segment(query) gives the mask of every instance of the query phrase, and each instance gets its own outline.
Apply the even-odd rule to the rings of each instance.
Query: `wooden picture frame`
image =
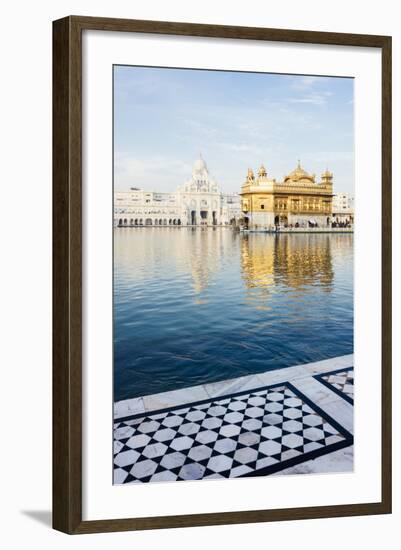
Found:
[[[71,534],[216,525],[391,513],[391,37],[381,36],[197,24],[71,16],[53,22],[53,469],[53,528]],[[82,79],[82,34],[84,30],[116,31],[202,37],[211,37],[313,44],[354,46],[380,49],[382,58],[382,449],[382,496],[379,502],[288,509],[256,510],[171,516],[82,521],[82,201]]]

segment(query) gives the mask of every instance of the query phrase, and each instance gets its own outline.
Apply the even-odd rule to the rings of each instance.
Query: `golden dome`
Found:
[[[253,181],[254,179],[254,173],[252,169],[250,168],[248,168],[247,179],[249,181]]]
[[[333,177],[333,173],[332,173],[326,168],[325,172],[323,172],[322,177],[322,179],[331,179]]]
[[[261,177],[266,177],[267,175],[267,173],[265,168],[263,164],[262,164],[260,168],[259,167],[258,176]]]
[[[301,166],[300,161],[298,161],[297,167],[288,175],[284,178],[284,182],[289,180],[299,182],[299,181],[314,182],[315,180],[314,176],[307,173]]]

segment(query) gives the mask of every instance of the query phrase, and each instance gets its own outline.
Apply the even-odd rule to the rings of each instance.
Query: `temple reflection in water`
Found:
[[[352,235],[310,234],[293,235],[289,234],[272,235],[268,234],[254,234],[244,235],[220,228],[214,229],[157,230],[145,229],[146,235],[133,234],[128,228],[115,235],[115,269],[120,271],[123,277],[136,279],[144,277],[150,282],[156,278],[170,277],[174,272],[183,285],[189,283],[193,294],[200,295],[205,292],[222,269],[241,275],[246,290],[255,289],[265,290],[263,296],[267,297],[276,288],[285,286],[294,290],[304,290],[308,287],[319,286],[327,292],[331,291],[334,273],[333,255],[339,262],[343,253],[347,254],[352,247]],[[167,238],[162,238],[162,232],[168,233]]]
[[[268,296],[273,287],[284,286],[294,289],[305,290],[306,287],[319,285],[329,293],[334,274],[332,262],[332,254],[333,236],[329,235],[300,234],[296,235],[281,234],[276,236],[266,235],[244,235],[241,242],[241,273],[247,289],[265,289],[264,296]]]
[[[227,228],[115,228],[114,239],[114,328],[115,396],[118,400],[210,382],[351,353],[353,349],[353,234],[242,234]]]
[[[148,277],[150,281],[156,278],[170,277],[175,271],[183,286],[189,282],[194,294],[198,295],[205,291],[222,266],[227,255],[232,258],[231,250],[233,239],[239,239],[238,234],[234,233],[229,229],[217,228],[202,229],[184,228],[177,229],[169,228],[155,230],[151,228],[137,229],[135,234],[132,229],[128,228],[116,232],[114,240],[115,248],[114,252],[115,270],[123,273],[125,277],[134,279]]]

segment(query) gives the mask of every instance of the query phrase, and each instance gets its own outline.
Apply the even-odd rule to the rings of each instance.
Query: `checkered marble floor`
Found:
[[[353,405],[354,391],[354,371],[353,367],[349,368],[339,369],[324,374],[316,375],[315,378],[324,384],[333,391],[342,397],[347,401]]]
[[[352,435],[290,383],[286,382],[224,396],[119,419],[114,426],[114,484],[141,482],[173,481],[267,475],[352,445],[353,439]]]

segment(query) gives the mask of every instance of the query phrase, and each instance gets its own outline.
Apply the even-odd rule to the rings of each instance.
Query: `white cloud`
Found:
[[[320,81],[320,78],[316,76],[298,76],[296,80],[296,84],[293,86],[296,87],[305,89],[306,88],[310,88]]]
[[[324,77],[315,76],[307,75],[302,76],[300,75],[292,75],[289,77],[291,80],[291,88],[295,90],[307,90],[313,88],[317,84],[321,84],[324,78]]]
[[[290,98],[287,100],[291,103],[298,103],[309,104],[319,106],[325,105],[327,102],[328,93],[319,93],[315,92],[299,97]]]
[[[120,152],[115,154],[114,171],[114,181],[116,189],[128,189],[132,187],[144,188],[150,190],[171,191],[188,179],[192,169],[192,165],[179,159],[174,159],[157,155],[139,159],[130,153],[124,152]]]

